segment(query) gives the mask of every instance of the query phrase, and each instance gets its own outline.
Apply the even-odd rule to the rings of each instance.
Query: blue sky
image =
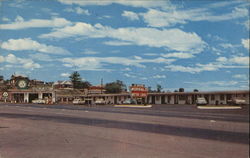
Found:
[[[0,74],[7,79],[14,73],[26,75],[33,79],[48,81],[67,80],[70,73],[77,70],[84,79],[95,85],[100,83],[102,77],[105,83],[121,80],[128,84],[139,83],[155,88],[158,83],[166,90],[172,91],[181,87],[188,91],[195,89],[204,91],[249,89],[249,1],[199,1],[195,0],[185,1],[131,1],[125,0],[111,1],[43,0],[39,1],[31,0],[2,0],[0,4],[1,9],[0,18]]]

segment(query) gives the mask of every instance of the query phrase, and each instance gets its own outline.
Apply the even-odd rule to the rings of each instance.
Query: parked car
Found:
[[[31,101],[33,102],[31,103],[40,104],[45,104],[45,100],[41,99],[36,99]]]
[[[199,105],[206,105],[207,103],[206,99],[202,97],[198,98],[197,97],[196,104]]]
[[[128,98],[122,102],[124,103],[122,104],[137,104],[136,100],[129,98]]]
[[[105,100],[103,99],[97,99],[95,102],[96,105],[104,105],[105,104]]]
[[[246,104],[246,100],[244,99],[239,98],[235,98],[231,100],[228,100],[228,104],[231,105],[242,105]]]
[[[78,103],[78,105],[83,104],[85,104],[85,101],[81,99],[74,99],[73,102],[73,104],[77,105]]]

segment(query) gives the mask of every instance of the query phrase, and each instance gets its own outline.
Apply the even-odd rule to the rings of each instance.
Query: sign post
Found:
[[[5,103],[7,102],[8,94],[8,92],[3,92],[2,96],[3,96]]]
[[[136,84],[132,84],[132,86],[130,86],[131,97],[134,99],[136,99],[137,103],[144,104],[146,104],[146,101],[148,93],[148,89],[143,85]]]

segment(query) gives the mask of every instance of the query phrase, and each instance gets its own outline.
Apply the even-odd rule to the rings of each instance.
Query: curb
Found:
[[[199,106],[196,108],[201,109],[242,109],[242,107],[238,106],[234,106],[228,107],[230,106],[226,107],[209,107]]]
[[[151,105],[145,105],[147,106],[141,105],[114,105],[114,107],[125,107],[138,108],[150,108],[153,106]]]

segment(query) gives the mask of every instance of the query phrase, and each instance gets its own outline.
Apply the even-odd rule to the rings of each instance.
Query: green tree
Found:
[[[162,86],[158,84],[157,84],[156,88],[157,86],[157,92],[161,92],[162,88]]]
[[[78,89],[81,88],[81,84],[82,80],[79,73],[76,71],[72,73],[69,77],[73,85],[73,89],[74,88]]]
[[[121,92],[126,90],[126,86],[122,81],[118,80],[115,82],[107,83],[105,86],[106,93],[121,93]]]

